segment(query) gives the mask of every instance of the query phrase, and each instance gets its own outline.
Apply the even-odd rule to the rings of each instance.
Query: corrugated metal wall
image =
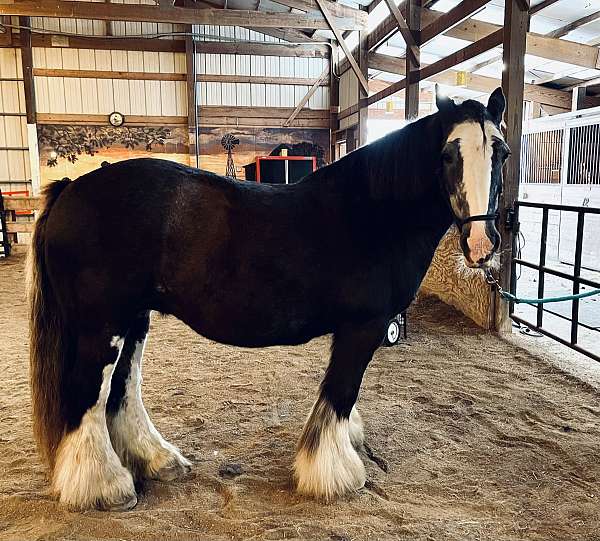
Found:
[[[31,190],[29,157],[25,111],[25,102],[22,73],[20,50],[13,48],[0,48],[0,190],[5,191]]]
[[[136,81],[120,79],[85,79],[54,77],[36,77],[36,90],[38,94],[38,111],[44,113],[79,113],[104,114],[117,110],[125,114],[171,116],[187,115],[186,83],[178,81]],[[36,68],[175,73],[185,73],[185,54],[127,51],[82,50],[54,47],[50,48],[34,48],[34,63]],[[197,73],[201,75],[245,75],[306,78],[317,78],[328,65],[328,59],[222,54],[197,53]],[[236,83],[225,82],[198,82],[199,104],[221,106],[294,107],[311,87],[302,85]],[[90,21],[75,19],[32,18],[32,26],[46,30],[87,35],[106,36],[107,23],[103,21]],[[243,28],[201,25],[194,27],[194,32],[202,35],[198,41],[217,41],[246,40],[264,42],[281,42],[276,38]],[[138,36],[184,32],[182,25],[147,23],[129,23],[113,21],[110,28],[114,36]],[[321,86],[306,104],[309,109],[329,109],[329,87]],[[151,0],[138,3],[155,4]],[[180,39],[184,36],[170,36]]]
[[[328,64],[328,60],[323,58],[305,58],[224,54],[207,54],[201,52],[197,53],[197,70],[199,74],[216,75],[246,75],[280,77],[315,78],[319,77]],[[302,85],[201,82],[198,86],[199,105],[218,106],[295,107],[311,87]],[[240,27],[224,27],[201,25],[194,27],[194,32],[210,37],[202,37],[199,41],[231,41],[231,39],[270,42],[278,42],[282,40]],[[329,109],[329,88],[324,86],[318,88],[307,104],[310,109]]]
[[[39,113],[72,114],[108,114],[113,111],[119,111],[126,115],[176,116],[187,116],[187,90],[185,81],[163,81],[35,76],[37,109]],[[102,50],[59,48],[33,48],[34,68],[51,69],[170,73],[186,73],[185,53]]]

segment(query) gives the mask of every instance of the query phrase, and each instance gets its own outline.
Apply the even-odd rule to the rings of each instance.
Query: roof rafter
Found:
[[[197,24],[275,28],[294,28],[329,29],[328,23],[320,13],[257,12],[249,10],[199,9],[171,6],[152,6],[146,5],[103,3],[57,0],[23,0],[7,4],[0,4],[0,15],[14,15],[77,18],[81,19],[131,21],[140,22],[163,22],[185,24]],[[366,22],[357,17],[331,17],[341,30],[354,29],[364,29]]]
[[[560,38],[565,36],[574,30],[578,28],[596,20],[600,18],[600,10],[592,13],[578,19],[570,23],[547,34],[550,38]]]
[[[564,109],[569,109],[571,104],[571,96],[569,92],[542,87],[531,84],[525,84],[525,93],[526,99],[563,108]],[[385,72],[401,75],[405,75],[405,63],[404,59],[400,59],[392,56],[374,52],[371,52],[369,56],[369,67],[375,69]],[[467,73],[466,88],[474,90],[488,93],[492,91],[501,84],[497,78]],[[450,86],[455,84],[457,72],[456,70],[449,70],[432,76],[428,80]]]

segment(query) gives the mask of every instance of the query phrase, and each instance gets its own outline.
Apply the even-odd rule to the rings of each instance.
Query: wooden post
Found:
[[[503,57],[504,68],[502,79],[502,85],[506,100],[505,122],[506,126],[506,141],[511,150],[511,156],[504,169],[504,186],[500,202],[501,220],[501,235],[499,280],[503,288],[510,291],[511,269],[511,262],[513,255],[513,232],[505,228],[507,210],[512,208],[518,197],[524,90],[524,61],[529,18],[529,14],[517,0],[506,0],[505,7]],[[500,332],[511,332],[511,323],[508,304],[497,297],[495,304],[495,329]]]
[[[29,17],[19,17],[21,44],[21,56],[26,114],[28,145],[30,165],[32,188],[33,195],[39,195],[41,188],[41,181],[37,132],[37,117],[35,91],[33,68],[32,43],[31,32],[29,29],[31,22]]]
[[[193,36],[193,26],[189,24],[186,28],[187,35],[185,39],[186,51],[187,98],[188,104],[188,125],[189,145],[190,165],[198,168],[200,167],[199,158],[199,144],[198,117],[197,82],[195,49],[195,42]]]
[[[584,102],[586,95],[586,87],[577,87],[572,90],[572,111],[580,110],[584,108]]]
[[[411,120],[417,118],[419,114],[419,80],[420,58],[420,47],[415,47],[412,54],[406,54],[406,77],[405,100],[405,120]],[[406,19],[409,29],[416,38],[416,42],[420,44],[420,34],[421,12],[422,0],[406,0]]]
[[[339,78],[335,76],[335,71],[338,58],[338,54],[337,47],[332,40],[332,45],[330,57],[330,85],[329,89],[330,95],[330,163],[336,160],[336,151],[337,145],[336,138],[334,134],[338,129],[339,123],[338,119],[339,107]]]
[[[367,101],[368,95],[359,82],[358,87],[359,110],[358,115],[358,146],[364,146],[367,142],[367,134],[368,106]],[[359,33],[359,48],[358,52],[359,56],[359,66],[365,78],[368,79],[368,46],[367,42],[368,38],[368,32],[362,29]]]

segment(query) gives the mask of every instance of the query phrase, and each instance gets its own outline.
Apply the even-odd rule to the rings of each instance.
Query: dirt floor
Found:
[[[368,474],[367,486],[356,495],[327,506],[298,496],[291,490],[290,469],[296,440],[312,403],[327,360],[329,338],[316,339],[305,346],[253,350],[232,348],[208,342],[172,318],[154,317],[147,350],[144,389],[147,409],[160,431],[195,463],[188,478],[170,483],[150,482],[142,489],[137,507],[128,513],[69,512],[46,495],[47,483],[32,440],[27,372],[27,329],[23,285],[23,259],[0,260],[0,539],[208,539],[212,540],[269,539],[360,540],[364,539],[457,540],[600,540],[600,406],[597,392],[521,349],[479,329],[438,301],[424,300],[412,308],[408,342],[398,347],[378,350],[366,375],[358,405],[365,421],[370,458],[363,454]],[[224,465],[240,465],[242,474],[232,478],[219,474]]]

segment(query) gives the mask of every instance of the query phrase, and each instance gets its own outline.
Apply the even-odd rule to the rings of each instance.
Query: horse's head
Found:
[[[500,244],[500,236],[495,224],[502,185],[502,167],[510,152],[500,130],[500,126],[505,106],[505,99],[502,91],[499,87],[490,96],[487,107],[477,101],[469,100],[457,105],[449,98],[436,93],[436,101],[444,131],[442,147],[441,164],[443,185],[461,235],[461,245],[468,267],[486,267]]]

